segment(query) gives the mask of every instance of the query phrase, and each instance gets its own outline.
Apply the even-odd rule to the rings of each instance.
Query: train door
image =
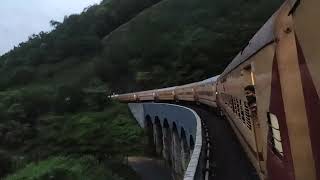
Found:
[[[250,64],[244,67],[241,72],[242,79],[243,85],[243,90],[245,94],[246,100],[244,103],[245,114],[247,120],[247,124],[252,127],[253,134],[255,142],[255,145],[256,153],[255,155],[258,163],[259,170],[260,170],[259,174],[265,174],[263,165],[262,165],[264,160],[263,155],[263,143],[264,143],[262,134],[262,130],[259,122],[258,109],[258,104],[256,94],[256,90],[254,66],[253,67],[254,63],[253,61],[252,64]]]
[[[218,79],[216,83],[216,89],[217,93],[216,94],[216,102],[218,110],[220,116],[223,116],[223,113],[221,109],[222,105],[224,102],[222,100],[222,96],[225,92],[224,84],[226,80],[225,81],[225,76],[224,78]]]
[[[244,104],[245,108],[249,108],[251,113],[250,114],[250,118],[252,122],[258,121],[257,120],[257,107],[256,98],[255,87],[254,72],[253,72],[251,64],[250,64],[246,66],[241,70],[242,81],[243,83],[242,87],[246,100]]]

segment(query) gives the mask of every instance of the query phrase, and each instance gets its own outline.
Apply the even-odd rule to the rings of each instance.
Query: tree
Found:
[[[0,122],[6,119],[7,119],[8,114],[7,116],[7,110],[5,104],[4,104],[0,102]]]
[[[9,107],[8,112],[9,116],[14,119],[18,119],[21,120],[26,119],[26,115],[23,105],[18,103],[14,103],[16,104],[13,104]]]
[[[30,67],[24,66],[26,67],[20,67],[16,69],[11,79],[11,84],[18,85],[22,84],[25,85],[31,81],[32,81],[34,74],[34,69]]]
[[[65,86],[67,85],[59,87],[57,93],[55,100],[55,110],[60,113],[70,112],[74,112],[79,109],[83,106],[83,101],[84,95],[81,89],[82,88],[71,86]]]
[[[53,20],[51,20],[50,23],[51,26],[55,28],[56,28],[62,24],[63,23]]]
[[[52,95],[52,90],[50,91],[49,89],[43,88],[29,88],[22,91],[21,99],[25,114],[28,119],[32,119],[36,118],[41,114],[46,113],[51,111],[53,106],[54,101],[54,97]]]

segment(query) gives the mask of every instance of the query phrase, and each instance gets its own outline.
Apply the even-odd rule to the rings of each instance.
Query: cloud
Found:
[[[97,3],[101,2],[101,0],[26,0],[1,0],[0,13],[0,55],[8,51],[21,42],[26,41],[30,35],[39,33],[41,31],[50,31],[51,29],[49,22],[51,20],[62,21],[65,15],[68,15],[82,12],[84,8]]]

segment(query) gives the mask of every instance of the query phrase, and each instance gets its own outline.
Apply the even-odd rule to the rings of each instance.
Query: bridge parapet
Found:
[[[177,105],[161,103],[129,103],[129,108],[141,127],[145,129],[149,138],[149,144],[155,147],[155,152],[163,157],[172,167],[175,179],[194,180],[199,179],[203,179],[202,174],[203,163],[201,161],[205,158],[201,157],[202,151],[202,143],[203,142],[201,120],[195,111],[189,108]]]

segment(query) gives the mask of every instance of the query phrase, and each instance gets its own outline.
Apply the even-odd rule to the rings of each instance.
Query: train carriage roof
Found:
[[[238,54],[226,68],[223,72],[220,77],[223,77],[238,66],[239,65],[244,62],[252,56],[257,52],[268,44],[274,41],[275,37],[274,36],[274,24],[278,13],[276,11],[268,20],[259,30],[248,43],[248,45],[240,52]]]
[[[196,86],[201,82],[193,82],[195,83],[184,84],[186,85],[177,86],[176,89],[187,88]]]
[[[170,87],[158,89],[155,91],[159,91],[157,92],[162,91],[168,91],[173,90],[177,87],[175,86],[171,87]]]
[[[220,75],[216,75],[216,76],[209,78],[199,82],[199,84],[202,84],[213,83],[218,79]]]

